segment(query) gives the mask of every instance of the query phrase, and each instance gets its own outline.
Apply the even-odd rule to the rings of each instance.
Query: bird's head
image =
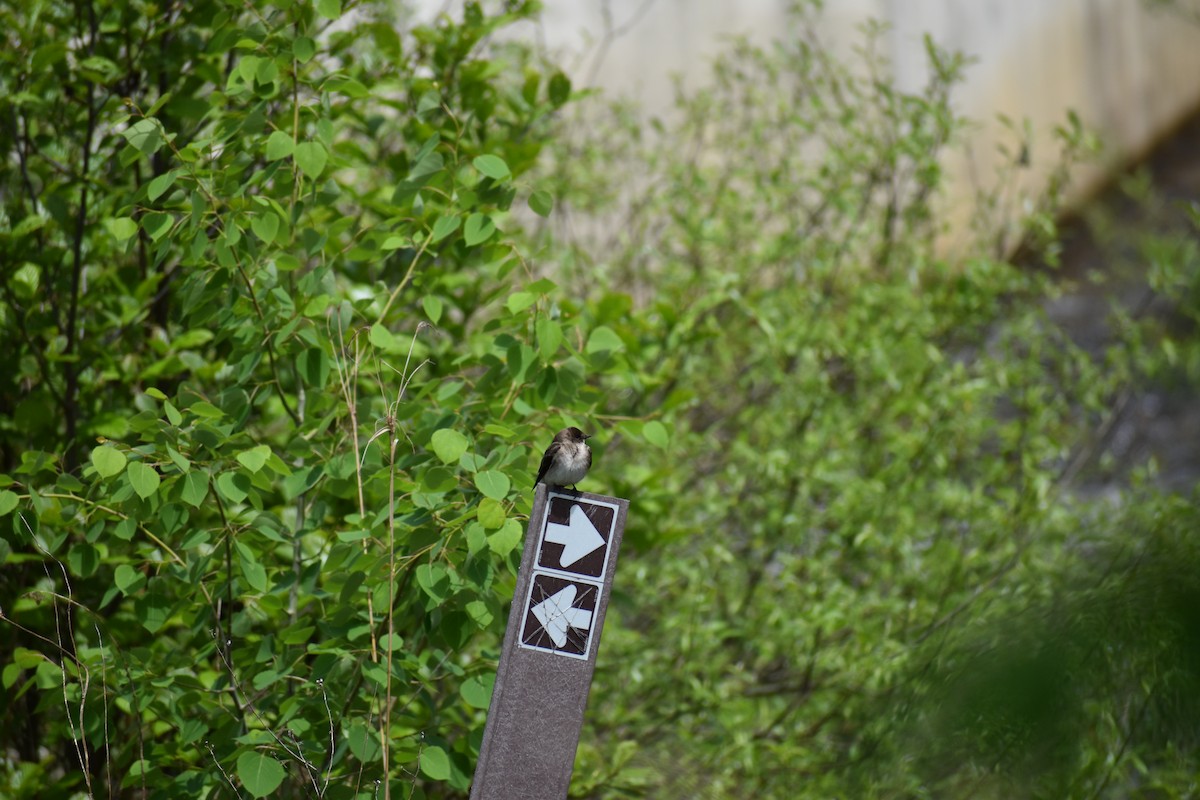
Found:
[[[573,426],[564,429],[557,434],[555,439],[561,441],[575,442],[579,443],[591,438],[591,435],[583,433],[579,428]]]

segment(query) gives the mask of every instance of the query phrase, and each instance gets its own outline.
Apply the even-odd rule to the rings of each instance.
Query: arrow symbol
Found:
[[[561,566],[568,567],[603,546],[605,542],[580,505],[572,505],[568,525],[548,522],[544,541],[563,545],[564,549],[560,559]]]
[[[592,612],[579,608],[571,607],[577,593],[577,586],[570,584],[558,592],[534,606],[531,610],[535,617],[554,642],[555,646],[561,648],[567,643],[568,628],[586,630],[591,626]]]

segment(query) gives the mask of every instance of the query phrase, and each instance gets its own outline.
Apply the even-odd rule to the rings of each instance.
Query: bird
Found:
[[[558,432],[544,454],[534,484],[544,482],[552,486],[570,486],[574,489],[576,483],[585,477],[592,463],[591,450],[585,442],[591,435],[583,433],[579,428],[571,426]]]

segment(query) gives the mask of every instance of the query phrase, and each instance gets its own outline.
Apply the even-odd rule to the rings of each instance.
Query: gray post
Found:
[[[537,485],[525,546],[471,793],[470,800],[562,800],[566,798],[628,506],[628,500]]]

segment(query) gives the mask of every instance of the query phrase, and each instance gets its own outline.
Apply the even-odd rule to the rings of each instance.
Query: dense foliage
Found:
[[[1192,790],[1200,666],[1195,503],[1154,491],[1149,469],[1113,501],[1081,490],[1089,476],[1106,475],[1105,438],[1116,403],[1148,379],[1187,387],[1200,379],[1195,231],[1144,243],[1154,303],[1121,310],[1103,347],[1079,347],[1043,310],[1058,287],[1053,270],[1011,264],[984,224],[974,245],[948,253],[936,221],[944,152],[964,125],[948,104],[963,61],[931,47],[927,90],[897,92],[869,33],[852,69],[835,61],[800,15],[786,45],[760,50],[742,44],[717,64],[712,88],[682,99],[673,120],[652,125],[584,99],[569,120],[570,81],[502,34],[538,10],[522,2],[415,26],[382,5],[201,0],[185,6],[51,0],[1,11],[0,86],[10,103],[1,127],[0,518],[4,714],[0,794],[17,797],[465,796],[477,754],[538,455],[554,429],[572,423],[596,432],[597,466],[583,488],[631,498],[631,514],[572,793],[586,797],[1127,796],[1138,787],[1184,798]],[[1059,182],[1021,220],[1052,268]],[[1088,142],[1074,123],[1060,131],[1068,161]]]
[[[15,799],[79,792],[189,797],[228,793],[348,796],[465,792],[470,782],[532,483],[533,450],[545,431],[573,421],[591,428],[605,398],[595,385],[605,372],[626,371],[612,331],[582,324],[578,308],[537,275],[504,230],[514,201],[548,214],[551,199],[521,180],[547,137],[548,120],[570,95],[567,78],[490,39],[534,9],[518,2],[496,16],[468,3],[464,18],[408,29],[382,6],[351,8],[338,3],[112,3],[6,5],[3,20],[4,172],[2,427],[5,533],[3,578],[6,717],[1,794]]]
[[[554,219],[565,274],[607,276],[594,303],[630,320],[619,329],[645,374],[625,414],[664,413],[677,431],[670,455],[625,471],[648,552],[623,566],[628,595],[608,636],[583,763],[596,770],[595,796],[707,797],[1122,796],[1137,784],[1188,797],[1196,764],[1181,749],[1194,739],[1199,617],[1194,504],[1152,492],[1143,469],[1138,491],[1088,500],[1114,467],[1106,436],[1129,396],[1148,391],[1147,378],[1194,387],[1198,376],[1196,222],[1165,237],[1144,236],[1135,261],[1141,281],[1153,264],[1143,298],[1116,308],[1108,341],[1084,348],[1047,314],[1045,301],[1060,292],[1056,222],[1067,166],[1095,145],[1073,117],[1058,131],[1062,152],[1032,154],[1058,165],[1043,197],[1022,198],[1006,186],[979,201],[979,239],[964,249],[946,247],[936,221],[943,159],[963,124],[947,102],[964,62],[929,45],[929,84],[915,95],[897,91],[888,78],[877,32],[868,32],[853,64],[838,63],[803,14],[795,29],[770,49],[741,44],[717,64],[712,87],[689,97],[648,135],[619,115],[554,149],[560,208]],[[1004,259],[1008,229],[988,228],[1005,199],[1021,211],[1025,266]],[[1029,157],[1015,140],[1004,183]]]

